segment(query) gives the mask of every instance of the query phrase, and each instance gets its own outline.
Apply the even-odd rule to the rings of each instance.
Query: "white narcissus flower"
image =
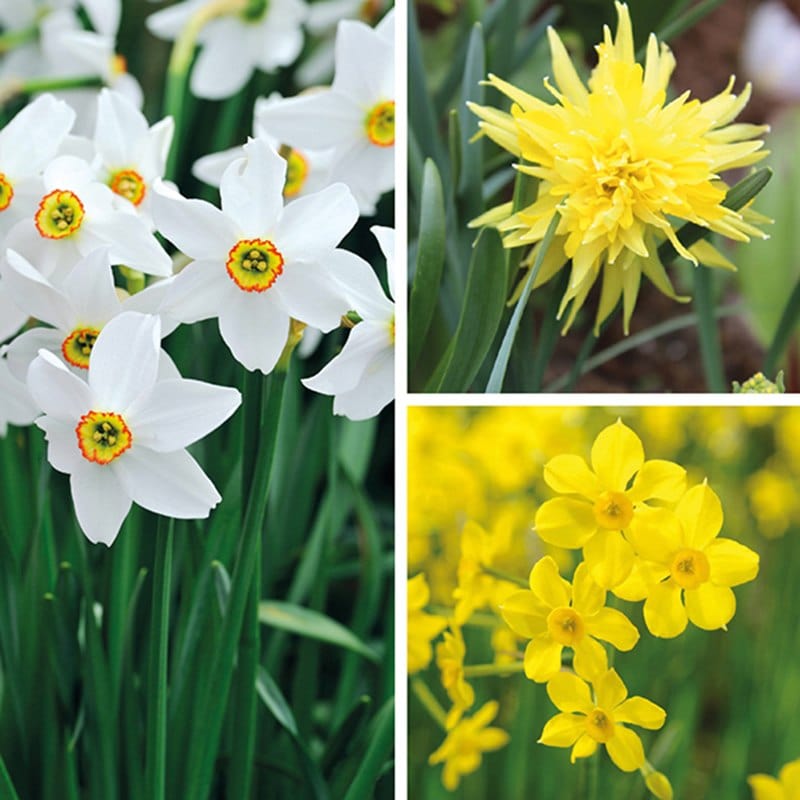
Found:
[[[315,376],[301,381],[305,386],[313,391],[335,396],[333,412],[355,420],[362,420],[377,415],[394,397],[394,365],[395,319],[394,303],[385,296],[377,276],[367,262],[354,255],[342,253],[331,265],[342,284],[351,306],[361,318],[351,331],[343,350]],[[372,230],[386,256],[390,287],[392,282],[394,254],[394,229],[374,226]]]
[[[76,264],[58,287],[54,286],[23,257],[12,250],[7,251],[4,282],[11,296],[26,315],[50,326],[32,328],[20,334],[7,347],[8,366],[18,379],[24,380],[30,363],[43,348],[59,356],[79,373],[88,369],[93,346],[103,328],[111,319],[127,310],[154,314],[169,285],[169,280],[157,283],[122,301],[115,287],[107,248],[95,250]],[[162,336],[166,337],[177,325],[162,321]]]
[[[258,120],[267,132],[284,143],[297,148],[333,148],[330,181],[341,181],[349,186],[357,200],[362,214],[371,215],[380,196],[394,187],[395,99],[394,70],[394,12],[390,11],[375,29],[359,22],[345,20],[339,24],[336,40],[336,65],[334,81],[331,88],[284,100],[262,110]]]
[[[198,39],[201,49],[192,69],[190,80],[190,91],[196,96],[208,99],[221,99],[234,95],[245,86],[255,69],[271,72],[280,67],[292,64],[300,54],[303,44],[302,24],[308,12],[306,4],[300,0],[247,0],[240,11],[233,11],[210,21],[201,29]],[[169,40],[175,39],[196,12],[208,4],[206,0],[188,0],[156,12],[147,18],[146,24],[151,33],[161,38]]]
[[[321,190],[331,183],[329,176],[332,150],[300,150],[287,148],[289,152],[281,156],[287,159],[286,181],[283,192],[286,201]],[[244,155],[242,145],[202,157],[193,164],[192,172],[196,177],[212,186],[219,187],[223,174],[229,165]],[[257,98],[254,108],[253,138],[261,139],[273,149],[278,150],[281,144],[278,140],[271,136],[258,121],[263,110],[283,100],[279,93],[274,93],[268,98]]]
[[[151,127],[142,113],[130,100],[120,93],[104,88],[98,97],[97,116],[93,143],[98,159],[94,165],[100,174],[100,179],[110,187],[113,192],[129,201],[141,216],[151,224],[150,206],[152,184],[163,176],[174,131],[173,117],[166,117]]]
[[[222,210],[204,201],[187,199],[155,189],[152,214],[160,231],[193,261],[177,274],[160,310],[185,323],[218,317],[220,333],[236,360],[248,369],[269,373],[275,366],[287,341],[291,317],[327,332],[338,326],[348,307],[330,267],[338,245],[357,220],[358,208],[347,187],[337,183],[315,194],[302,197],[284,207],[282,194],[287,163],[261,140],[251,140],[244,148],[247,157],[232,164],[223,176],[220,189]]]
[[[55,470],[70,475],[70,487],[78,522],[89,541],[112,544],[133,503],[165,516],[184,519],[205,518],[221,499],[215,487],[185,448],[208,434],[232,415],[242,401],[238,390],[180,378],[158,381],[160,320],[156,317],[129,312],[116,317],[102,331],[93,348],[87,383],[72,373],[52,353],[42,350],[30,367],[27,380],[29,391],[44,413],[35,423],[46,433],[49,461]]]
[[[20,222],[8,234],[6,246],[20,252],[46,276],[63,275],[81,257],[100,247],[109,247],[112,263],[128,266],[151,275],[166,276],[172,274],[172,261],[150,231],[147,223],[126,203],[126,208],[109,187],[97,181],[90,166],[83,160],[71,155],[63,155],[50,162],[43,172],[43,193],[31,218]]]

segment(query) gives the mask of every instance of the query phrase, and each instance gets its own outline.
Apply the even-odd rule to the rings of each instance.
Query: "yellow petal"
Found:
[[[707,267],[728,269],[730,271],[737,271],[736,265],[728,259],[716,248],[706,240],[701,240],[689,248],[692,254],[696,256],[700,263]]]
[[[585,734],[580,737],[573,747],[570,757],[571,764],[573,763],[579,758],[584,758],[592,756],[596,752],[598,745],[597,741],[592,738],[589,735]]]
[[[559,672],[547,683],[547,693],[553,703],[560,711],[569,713],[578,712],[588,714],[594,707],[591,697],[589,687],[586,682],[582,680],[576,675],[565,672]]]
[[[498,750],[506,745],[510,740],[509,734],[504,730],[497,728],[487,728],[479,733],[476,737],[476,743],[479,749],[483,752]]]
[[[796,800],[800,795],[800,758],[784,765],[779,773],[779,779],[784,786],[791,790],[787,796],[787,800]],[[794,796],[791,792],[794,791]]]
[[[619,531],[598,530],[594,537],[587,541],[583,548],[584,557],[592,577],[598,585],[605,589],[612,589],[622,583],[628,576],[632,570],[635,559],[634,551],[631,545]]]
[[[585,728],[583,716],[565,713],[561,713],[550,719],[545,725],[538,742],[547,746],[564,747],[572,746],[582,734]]]
[[[662,727],[666,718],[666,711],[645,697],[635,696],[626,700],[614,710],[615,721],[632,724],[649,729],[658,729]]]
[[[641,441],[633,431],[619,421],[605,428],[594,441],[591,452],[591,463],[595,473],[602,482],[606,489],[616,491],[624,491],[627,487],[627,482],[641,467],[644,462],[644,453]]]
[[[667,777],[662,772],[652,772],[646,776],[645,781],[647,787],[655,796],[659,800],[673,800],[673,789]]]
[[[504,620],[515,633],[526,638],[532,638],[543,634],[547,631],[546,615],[550,612],[531,591],[520,591],[512,594],[504,600],[500,607],[500,611]]]
[[[672,502],[677,502],[686,489],[686,470],[678,464],[664,460],[655,459],[646,461],[637,474],[632,487],[628,494],[629,499],[635,504],[652,498]]]
[[[576,673],[585,680],[592,682],[600,675],[608,671],[608,661],[606,652],[601,644],[589,636],[585,637],[573,645],[574,654],[573,667]]]
[[[407,580],[407,600],[409,612],[415,610],[421,610],[429,601],[430,593],[425,574],[421,573]]]
[[[637,510],[627,531],[626,535],[639,557],[648,561],[668,566],[671,561],[673,554],[683,546],[683,528],[680,521],[673,511],[666,508],[656,508],[642,507]]]
[[[651,634],[661,638],[674,638],[684,631],[688,623],[687,614],[682,602],[680,586],[670,579],[658,585],[652,589],[644,605],[643,611],[645,622]]]
[[[696,626],[706,630],[714,630],[725,627],[735,614],[736,604],[734,593],[730,588],[723,586],[716,586],[706,583],[693,590],[686,590],[685,595],[686,610],[689,618]]]
[[[637,560],[628,578],[621,584],[613,589],[613,593],[621,599],[633,602],[645,600],[653,587],[669,575],[669,571],[661,566]]]
[[[645,759],[642,743],[638,735],[631,730],[621,725],[615,725],[615,734],[605,745],[610,758],[619,769],[626,772],[631,772],[638,769],[644,765]]]
[[[585,562],[580,562],[573,575],[572,590],[572,607],[583,616],[587,617],[595,614],[601,609],[605,602],[606,593],[591,576],[590,572]]]
[[[722,528],[723,520],[722,506],[718,497],[705,482],[688,490],[676,507],[675,512],[682,522],[686,545],[697,550],[702,550],[715,538]]]
[[[556,456],[548,461],[544,469],[544,479],[548,486],[555,491],[564,494],[578,494],[593,501],[602,491],[602,486],[583,458],[574,455],[564,454]]]
[[[548,681],[561,670],[561,654],[564,646],[547,637],[543,636],[530,641],[526,648],[524,658],[524,668],[526,676],[533,681],[541,683]]]
[[[706,547],[704,552],[709,561],[711,582],[717,585],[732,587],[753,580],[757,575],[759,568],[759,555],[749,548],[736,541],[725,538],[717,538]]]
[[[779,782],[773,777],[763,774],[756,774],[748,777],[747,779],[753,794],[753,800],[786,800],[786,796]]]
[[[628,651],[632,649],[639,639],[639,632],[635,625],[629,620],[623,612],[612,608],[602,608],[594,615],[585,620],[586,629],[589,634],[612,644],[617,650]]]
[[[597,699],[597,704],[603,709],[613,710],[623,702],[627,696],[627,690],[622,680],[615,669],[610,669],[594,682],[594,687]]]
[[[569,605],[570,597],[570,584],[564,579],[560,577],[558,566],[552,556],[544,556],[536,562],[530,573],[530,585],[533,592],[543,604],[549,607],[550,609]]]
[[[558,35],[552,27],[548,27],[547,31],[552,57],[552,63],[556,82],[563,95],[571,102],[576,105],[585,106],[587,101],[588,93],[584,85],[578,75],[567,51]]]
[[[631,21],[627,5],[626,3],[615,2],[615,6],[618,14],[618,23],[615,41],[615,46],[617,58],[622,61],[630,63],[634,63],[634,47]]]
[[[572,549],[581,547],[594,535],[597,528],[592,505],[584,501],[567,498],[555,498],[544,503],[536,513],[535,522],[536,532],[543,541],[561,547]]]

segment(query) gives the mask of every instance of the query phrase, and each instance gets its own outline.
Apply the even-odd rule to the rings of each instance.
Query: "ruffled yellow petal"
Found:
[[[619,769],[626,772],[630,772],[640,769],[645,762],[644,750],[639,736],[631,730],[618,724],[615,728],[615,734],[605,745],[610,758]]]
[[[591,463],[594,471],[606,489],[614,491],[625,491],[628,480],[641,468],[644,461],[644,450],[639,437],[619,420],[606,428],[596,437],[591,450]]]
[[[580,548],[595,534],[597,527],[592,507],[588,502],[569,498],[556,498],[546,501],[538,510],[535,517],[535,529],[540,538],[547,543],[570,549]]]
[[[723,520],[723,514],[721,504],[718,497],[705,482],[688,490],[676,507],[675,512],[683,524],[684,540],[687,546],[701,551],[715,538],[722,528]]]
[[[588,684],[575,675],[564,672],[559,672],[547,683],[547,693],[553,703],[560,711],[568,713],[579,712],[587,715],[594,708]]]
[[[658,585],[652,589],[644,605],[643,611],[645,622],[651,634],[661,638],[674,638],[684,631],[688,623],[687,614],[682,602],[680,587],[671,579]]]
[[[628,723],[649,729],[658,729],[662,727],[666,718],[666,711],[645,697],[635,696],[626,700],[614,710],[614,717],[617,722]]]
[[[736,604],[734,593],[730,588],[723,586],[716,586],[706,583],[693,590],[685,590],[685,596],[686,610],[689,618],[694,625],[705,630],[714,630],[725,627],[735,614]]]
[[[545,636],[531,640],[526,648],[524,658],[524,668],[526,677],[533,681],[541,683],[548,681],[561,670],[561,654],[564,646]]]
[[[560,90],[569,101],[576,105],[585,105],[589,94],[577,73],[567,51],[558,35],[552,27],[548,27],[547,33],[552,56],[552,63],[556,82]]]
[[[709,562],[710,572],[710,581],[716,585],[732,587],[753,580],[759,572],[759,555],[755,552],[741,543],[725,538],[717,538],[706,547],[704,552]]]
[[[629,651],[634,647],[640,637],[638,629],[626,616],[623,612],[612,608],[602,608],[594,615],[585,619],[586,630],[590,635],[612,644],[618,651]]]
[[[544,469],[544,479],[548,486],[555,491],[564,494],[576,494],[587,498],[593,501],[603,490],[603,486],[588,466],[584,459],[576,455],[562,454],[554,457],[547,462]]]
[[[568,606],[570,601],[570,584],[564,579],[560,577],[558,566],[552,556],[544,556],[536,562],[531,571],[529,581],[532,591],[541,602],[550,609],[563,606]]]

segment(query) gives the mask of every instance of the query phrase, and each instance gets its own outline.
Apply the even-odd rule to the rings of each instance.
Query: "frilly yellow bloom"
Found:
[[[560,671],[562,651],[566,645],[574,650],[574,670],[588,680],[607,670],[607,656],[604,648],[594,637],[610,642],[619,650],[629,651],[639,639],[638,630],[621,611],[604,607],[606,592],[595,583],[584,562],[577,567],[572,584],[560,577],[556,562],[547,555],[536,563],[530,573],[530,591],[517,592],[506,599],[501,608],[502,617],[516,633],[531,639],[525,651],[524,665],[526,677],[537,682],[547,682]]]
[[[777,779],[765,774],[758,774],[752,775],[747,779],[753,794],[753,800],[800,800],[800,758],[783,766]]]
[[[650,34],[644,68],[635,61],[632,28],[627,5],[617,2],[618,25],[615,39],[606,26],[603,42],[596,47],[599,59],[585,87],[556,31],[548,29],[555,88],[545,79],[545,87],[557,101],[550,105],[490,74],[488,83],[513,100],[510,114],[489,107],[470,105],[486,135],[521,160],[519,171],[540,180],[537,201],[514,214],[509,202],[473,221],[472,225],[494,224],[503,235],[506,247],[539,246],[555,213],[560,219],[534,287],[547,282],[571,259],[571,278],[559,310],[559,319],[571,302],[566,330],[602,272],[602,288],[595,326],[600,326],[622,296],[626,334],[643,273],[664,294],[679,301],[657,253],[658,245],[668,239],[683,258],[715,267],[735,268],[706,241],[686,249],[675,234],[680,222],[692,222],[740,242],[765,235],[747,220],[765,221],[751,212],[735,212],[721,205],[729,187],[719,176],[726,170],[752,165],[766,155],[759,137],[768,127],[731,123],[750,99],[749,83],[739,96],[732,94],[733,78],[722,92],[707,101],[690,100],[688,91],[669,103],[666,91],[676,62],[668,47]]]
[[[413,674],[425,668],[430,664],[433,654],[431,641],[447,627],[447,621],[444,617],[427,613],[423,609],[430,601],[430,591],[424,573],[420,573],[407,581],[408,622],[407,641],[408,674]]]
[[[674,514],[666,512],[655,515],[655,524],[644,518],[633,526],[629,534],[640,557],[656,566],[660,571],[659,580],[649,587],[644,607],[644,619],[649,630],[654,636],[668,638],[678,636],[686,628],[688,621],[705,630],[724,628],[733,617],[736,609],[736,600],[731,587],[753,580],[759,571],[759,555],[735,540],[718,537],[723,521],[722,508],[718,496],[704,483],[689,489],[677,505]]]
[[[580,456],[564,454],[551,459],[545,466],[544,479],[552,489],[568,496],[546,501],[537,512],[535,519],[536,532],[545,542],[565,548],[583,548],[584,558],[595,581],[605,589],[612,589],[627,578],[634,566],[635,552],[623,534],[649,499],[676,502],[685,490],[685,471],[680,465],[662,460],[645,461],[643,445],[635,433],[619,420],[599,433],[591,448],[591,469]]]
[[[551,700],[561,712],[547,722],[538,743],[556,747],[572,747],[571,761],[593,755],[599,744],[604,744],[611,759],[620,770],[630,772],[644,767],[646,760],[641,740],[635,732],[624,726],[627,723],[650,729],[659,729],[664,723],[667,713],[653,702],[639,696],[627,698],[627,689],[615,670],[610,669],[593,682],[594,699],[587,683],[572,673],[558,673],[546,686]]]
[[[436,662],[440,671],[441,681],[453,705],[447,717],[446,726],[449,731],[459,720],[464,710],[472,706],[475,700],[474,690],[466,681],[464,675],[464,661],[466,653],[466,648],[460,628],[452,624],[451,630],[444,633],[444,641],[439,643],[436,647]]]
[[[482,753],[500,749],[508,743],[510,737],[506,731],[493,727],[486,727],[497,715],[499,704],[495,701],[489,701],[473,716],[462,720],[449,731],[443,743],[429,758],[429,763],[433,765],[444,762],[442,781],[445,788],[450,791],[457,789],[462,776],[476,771],[481,765]]]

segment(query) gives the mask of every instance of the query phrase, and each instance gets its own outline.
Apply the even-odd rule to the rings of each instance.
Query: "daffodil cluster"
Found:
[[[393,10],[374,29],[362,21],[343,19],[337,27],[333,86],[307,99],[256,102],[257,134],[241,147],[198,163],[198,175],[214,174],[221,203],[186,197],[169,177],[178,121],[169,115],[151,124],[140,109],[143,97],[113,54],[121,14],[119,2],[60,2],[58,12],[32,1],[0,8],[4,33],[16,47],[2,62],[2,76],[14,91],[33,93],[24,81],[71,90],[38,94],[0,129],[0,426],[36,424],[47,433],[49,461],[56,470],[69,474],[78,518],[90,540],[112,543],[132,502],[173,517],[204,517],[221,498],[183,448],[221,424],[239,406],[238,392],[183,380],[160,342],[179,326],[213,318],[233,358],[249,371],[283,370],[307,328],[310,340],[343,327],[350,337],[323,370],[302,379],[309,390],[333,396],[333,412],[358,420],[375,416],[394,398],[394,308],[373,265],[340,243],[393,185],[394,131]],[[269,72],[298,60],[308,8],[302,1],[221,3],[192,0],[152,14],[149,27],[164,37],[199,34],[200,54],[193,68],[192,89],[203,97],[224,97],[242,88],[256,67]],[[390,286],[394,249],[394,229],[373,225],[372,232],[386,262]],[[92,70],[80,60],[102,54],[108,63]],[[302,132],[315,132],[306,152]],[[83,27],[79,4],[93,29]]]
[[[596,329],[609,316],[621,299],[626,333],[643,275],[672,300],[687,301],[676,294],[658,250],[667,241],[681,257],[696,265],[734,269],[733,264],[705,240],[687,248],[678,236],[683,223],[692,223],[739,242],[765,236],[757,225],[767,221],[750,210],[736,211],[723,205],[728,187],[721,173],[754,164],[766,155],[760,137],[768,127],[733,122],[750,98],[750,84],[734,95],[734,78],[720,93],[704,102],[689,98],[689,91],[670,101],[667,88],[676,63],[670,49],[650,34],[643,66],[636,61],[630,15],[626,4],[616,2],[618,23],[615,37],[606,26],[603,41],[596,46],[598,62],[585,84],[555,30],[548,29],[554,84],[545,79],[545,87],[555,101],[548,103],[491,74],[487,83],[512,100],[510,114],[490,106],[469,105],[480,120],[480,130],[516,158],[518,172],[539,183],[535,202],[516,210],[510,201],[473,220],[472,226],[492,225],[503,234],[505,247],[531,247],[524,264],[533,265],[552,220],[556,220],[555,235],[544,256],[533,286],[541,286],[569,265],[570,278],[557,315],[568,329],[596,281],[601,283]]]
[[[639,772],[649,790],[660,799],[673,797],[669,779],[649,761],[636,727],[654,731],[664,725],[668,711],[648,698],[630,692],[624,676],[645,631],[656,639],[675,639],[691,624],[704,631],[727,630],[737,610],[734,588],[753,580],[759,572],[759,555],[747,545],[725,535],[722,503],[707,479],[692,466],[646,456],[640,437],[620,419],[602,428],[590,443],[585,437],[588,410],[518,409],[461,410],[414,409],[409,442],[409,559],[410,569],[409,664],[414,692],[445,729],[446,741],[430,758],[430,764],[445,762],[444,785],[449,789],[480,766],[480,753],[498,749],[501,736],[480,737],[470,715],[485,697],[477,683],[483,677],[521,674],[543,686],[558,712],[541,730],[539,744],[571,748],[571,761],[592,757],[602,744],[614,765],[623,772]],[[663,437],[669,454],[687,433],[684,410],[643,409],[638,413],[650,439]],[[710,443],[734,418],[734,412],[720,412],[721,418],[697,409],[697,430],[707,422]],[[419,686],[436,667],[450,710],[441,709]],[[755,410],[737,409],[739,429],[731,424],[727,435],[741,436],[742,417],[756,428],[768,419]],[[713,448],[735,454],[737,444],[720,440]],[[644,627],[635,624],[632,613],[640,601]],[[462,742],[471,758],[460,759],[454,742]],[[519,564],[533,563],[526,580],[521,576]],[[490,663],[471,654],[485,651],[490,643]],[[501,706],[489,716],[509,721]],[[574,451],[590,453],[589,463]],[[787,413],[784,425],[798,416]]]

